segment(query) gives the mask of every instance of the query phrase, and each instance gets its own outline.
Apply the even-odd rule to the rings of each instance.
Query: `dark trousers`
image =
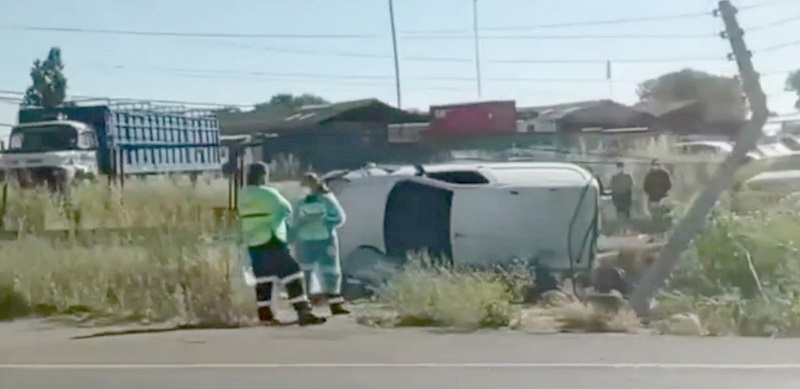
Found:
[[[310,310],[304,284],[304,275],[299,266],[298,262],[292,257],[287,244],[273,237],[271,241],[265,244],[248,248],[252,263],[253,272],[256,278],[256,299],[258,308],[271,308],[273,297],[272,295],[274,284],[280,282],[286,289],[288,296],[288,302],[292,304],[297,311]]]
[[[617,212],[617,216],[620,221],[629,221],[631,216],[632,198],[632,193],[629,192],[625,193],[612,193],[612,202]]]

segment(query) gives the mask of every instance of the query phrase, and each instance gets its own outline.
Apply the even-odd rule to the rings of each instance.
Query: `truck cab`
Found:
[[[97,174],[97,143],[95,131],[90,125],[76,121],[57,119],[53,120],[20,124],[12,128],[8,142],[8,147],[0,157],[0,168],[6,177],[16,180],[24,187],[43,185],[56,186],[64,181],[69,182],[77,176],[93,176]]]

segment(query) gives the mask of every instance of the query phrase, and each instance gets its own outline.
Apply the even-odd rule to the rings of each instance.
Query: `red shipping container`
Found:
[[[482,102],[450,105],[430,106],[430,125],[425,135],[464,135],[508,133],[515,132],[517,127],[516,123],[517,117],[515,101],[493,101],[489,102]]]

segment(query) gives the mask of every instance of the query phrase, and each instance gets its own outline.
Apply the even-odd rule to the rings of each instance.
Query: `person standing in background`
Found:
[[[320,273],[318,278],[322,294],[326,296],[332,315],[344,315],[350,313],[343,306],[344,300],[341,294],[342,273],[341,268],[338,240],[336,229],[343,225],[346,217],[344,211],[335,196],[321,179],[315,173],[306,173],[301,184],[308,191],[298,199],[295,207],[296,211],[292,226],[292,235],[301,268],[304,273],[307,287],[311,285],[312,276],[316,270]]]
[[[624,165],[621,161],[616,163],[617,172],[611,177],[610,184],[610,189],[612,202],[617,212],[617,218],[621,223],[626,224],[630,221],[631,215],[632,201],[633,179],[631,175],[625,171]]]
[[[277,324],[272,308],[274,283],[279,282],[285,287],[288,295],[288,302],[292,304],[298,316],[298,324],[303,326],[326,323],[326,318],[313,315],[306,293],[302,272],[297,262],[291,254],[287,242],[287,221],[292,215],[292,205],[277,189],[266,186],[269,170],[268,166],[263,163],[249,164],[244,187],[239,194],[238,209],[244,243],[247,247],[256,281],[255,287],[259,321],[264,325]]]
[[[648,206],[648,211],[653,221],[660,221],[663,216],[662,200],[666,198],[671,188],[671,178],[668,172],[662,168],[657,160],[652,160],[650,169],[645,177],[643,187],[644,191],[647,196]]]

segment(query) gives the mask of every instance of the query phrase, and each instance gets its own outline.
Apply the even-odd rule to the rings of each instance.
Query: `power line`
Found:
[[[70,95],[70,101],[80,102],[80,100],[105,100],[125,102],[144,101],[158,104],[181,105],[189,107],[203,107],[213,109],[231,108],[244,109],[252,109],[259,103],[253,104],[216,103],[198,102],[164,99],[130,98],[111,98],[94,96],[78,95]],[[4,97],[0,97],[0,103],[5,99],[10,101],[13,99],[16,104],[22,103],[22,97],[24,93],[11,90],[0,90],[0,94],[20,96],[16,98]],[[530,93],[530,90],[522,90],[522,92]],[[465,91],[471,91],[471,89],[465,89]],[[545,91],[538,91],[544,94]],[[551,94],[552,92],[547,92]]]
[[[203,38],[261,38],[290,39],[371,39],[382,38],[382,35],[368,34],[276,34],[254,33],[225,33],[221,32],[205,33],[172,32],[162,31],[127,30],[105,29],[98,29],[67,27],[49,27],[17,25],[0,25],[0,29],[24,31],[55,32],[89,34],[120,35],[141,36]]]
[[[740,11],[756,9],[766,7],[783,4],[791,3],[795,4],[798,2],[795,0],[767,0],[747,5],[738,6],[737,9]]]
[[[215,103],[193,102],[181,101],[175,100],[153,99],[116,98],[112,100],[119,101],[146,101],[155,103],[188,105],[199,106],[206,106],[224,108],[228,107],[239,108],[252,108],[254,104],[227,104]],[[95,99],[99,100],[108,99],[105,97],[74,95],[70,95],[71,98],[86,99],[95,100]],[[0,90],[0,94],[4,94],[20,96],[24,96],[24,93],[11,90]],[[21,102],[23,98],[19,97],[17,101]]]
[[[52,32],[92,34],[191,38],[219,38],[306,39],[378,39],[388,37],[382,34],[295,34],[261,33],[195,32],[155,31],[138,30],[101,29],[74,27],[55,27],[0,24],[0,29],[23,31]],[[648,22],[667,21],[705,17],[709,16],[712,12],[691,12],[622,18],[538,24],[523,26],[489,27],[480,29],[481,32],[502,31],[517,31],[589,26],[613,25]],[[579,39],[682,39],[703,38],[708,36],[699,34],[681,34],[647,35],[638,34],[634,35],[606,35],[548,36],[488,36],[480,39],[536,39],[543,40],[552,39],[556,40]],[[457,30],[427,30],[407,31],[403,33],[413,35],[404,38],[417,39],[433,38],[442,39],[471,39],[475,37],[463,36],[435,36],[434,34],[464,33],[469,31],[461,29]],[[743,11],[792,2],[797,0],[773,0],[739,7]],[[773,22],[779,24],[787,23],[798,19],[799,17]],[[761,26],[756,29],[770,27]]]
[[[759,31],[775,27],[793,22],[800,20],[800,15],[793,16],[777,20],[772,22],[759,25],[744,29],[749,32]]]
[[[502,35],[488,36],[482,35],[479,40],[627,40],[650,39],[719,39],[719,36],[714,34],[624,34],[608,35],[589,34],[585,35]],[[410,40],[475,40],[474,36],[464,35],[433,35],[423,35],[407,36],[403,39]]]
[[[23,31],[74,33],[87,34],[166,37],[193,38],[216,38],[225,39],[229,38],[242,39],[246,38],[261,39],[374,39],[387,38],[383,35],[371,34],[277,34],[255,33],[224,33],[220,32],[206,33],[173,32],[159,31],[129,30],[99,29],[63,27],[53,27],[10,25],[0,25],[0,29]],[[712,34],[634,34],[600,35],[594,34],[590,35],[538,35],[482,36],[481,39],[488,40],[621,40],[630,39],[634,40],[643,39],[689,39],[718,38]],[[420,39],[431,40],[459,40],[464,39],[473,40],[474,36],[465,35],[461,36],[432,34],[430,35],[422,35],[406,36],[402,39],[416,40]]]
[[[319,73],[285,73],[224,69],[198,69],[175,67],[140,67],[120,65],[112,65],[104,66],[97,64],[91,64],[95,67],[110,70],[152,70],[193,75],[198,77],[221,76],[242,76],[256,78],[278,79],[283,81],[318,80],[345,80],[349,83],[355,81],[383,81],[394,80],[393,75],[363,75]],[[546,83],[554,83],[567,82],[571,83],[580,82],[592,83],[597,82],[609,82],[604,78],[532,78],[519,77],[519,78],[498,77],[485,79],[488,81],[502,82],[513,81],[528,81]],[[417,77],[405,77],[409,79],[431,81],[474,82],[474,77],[444,76],[419,76]],[[637,83],[640,81],[611,80],[617,83]],[[74,67],[88,67],[90,66],[78,64]]]
[[[639,59],[631,58],[605,59],[556,59],[552,60],[546,59],[518,59],[496,60],[487,60],[483,62],[503,64],[604,64],[609,61],[613,64],[634,64],[657,63],[675,63],[698,62],[720,62],[725,61],[719,57],[714,57],[710,57],[660,58],[643,58]]]
[[[793,46],[800,45],[800,40],[794,40],[796,41],[792,41],[764,47],[763,48],[754,50],[756,53],[761,52],[768,52],[780,50],[789,47]]]
[[[590,26],[611,25],[661,21],[669,21],[711,16],[711,12],[695,12],[691,13],[681,13],[624,18],[578,21],[554,23],[548,23],[520,26],[482,28],[481,31],[514,31],[540,29],[560,28]],[[435,34],[462,33],[466,30],[458,29],[460,30],[426,30],[406,31],[405,34]]]
[[[299,78],[287,78],[264,76],[251,76],[240,74],[230,74],[214,73],[206,74],[199,72],[190,72],[184,73],[177,71],[171,75],[186,78],[213,79],[242,79],[251,80],[255,78],[263,80],[305,82],[312,82],[316,85],[323,84],[349,86],[388,86],[388,79],[383,82],[374,81],[372,82],[346,80],[338,80],[329,76],[331,75],[326,75],[327,78],[315,78],[311,77]],[[470,90],[462,87],[432,86],[411,86],[403,89],[415,90],[438,91],[468,91]]]
[[[647,22],[652,22],[671,21],[712,16],[712,11],[705,12],[692,12],[668,14],[609,19],[590,20],[567,22],[537,24],[521,26],[492,27],[482,28],[481,31],[489,32],[492,31],[522,31],[540,29],[551,29],[575,27],[631,24]],[[796,3],[798,0],[769,0],[758,3],[737,7],[741,11],[756,9],[786,3]],[[447,30],[425,30],[405,31],[406,34],[437,34],[464,33],[469,31],[462,29],[451,29]]]
[[[182,77],[197,78],[230,78],[259,79],[280,81],[311,82],[322,84],[344,85],[353,86],[360,85],[369,86],[384,85],[394,77],[390,75],[363,75],[319,73],[300,73],[268,72],[230,69],[199,69],[195,68],[124,65],[86,64],[75,64],[77,68],[90,68],[108,70],[159,71]],[[604,78],[559,78],[539,77],[535,78],[527,77],[490,77],[486,81],[499,82],[573,83],[586,83],[609,82]],[[407,79],[431,81],[474,82],[474,77],[442,76],[407,77]],[[606,62],[598,59],[591,62],[586,62],[582,60],[530,60],[534,63],[576,63],[580,64],[587,63],[601,64]],[[669,61],[685,63],[685,59],[673,58],[675,59],[657,59],[653,60],[643,59],[618,60],[618,62],[628,61],[632,63],[664,62]],[[427,86],[412,88],[419,90],[440,90],[467,91],[461,87],[434,86]],[[615,79],[612,83],[627,84],[636,84],[642,80],[625,80]],[[766,76],[785,74],[789,71],[775,71],[761,73]],[[719,58],[709,57],[702,60],[721,62]],[[525,63],[520,60],[514,60],[514,63]]]
[[[688,57],[642,58],[588,58],[566,59],[539,59],[525,58],[487,59],[481,58],[481,63],[508,64],[605,64],[609,59],[612,63],[620,64],[665,63],[696,62],[721,62],[726,61],[721,57]],[[393,56],[370,53],[321,51],[317,50],[307,50],[269,46],[235,45],[220,45],[224,47],[230,47],[250,50],[270,52],[280,52],[299,55],[330,56],[334,57],[393,60]],[[445,62],[474,64],[474,57],[440,57],[418,56],[400,56],[403,61],[426,62]]]

